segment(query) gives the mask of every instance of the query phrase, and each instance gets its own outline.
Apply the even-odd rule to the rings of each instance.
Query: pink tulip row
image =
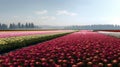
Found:
[[[80,32],[73,33],[62,37],[61,37],[45,42],[37,44],[38,45],[31,46],[14,51],[7,54],[3,55],[0,56],[0,66],[7,67],[119,67],[120,65],[120,39],[119,39],[112,37],[101,34],[94,32],[88,31],[90,32],[84,31]]]
[[[25,36],[30,35],[43,34],[50,34],[62,32],[70,32],[70,30],[55,30],[51,31],[15,31],[9,32],[11,31],[5,32],[0,32],[0,38],[12,37],[19,36]]]

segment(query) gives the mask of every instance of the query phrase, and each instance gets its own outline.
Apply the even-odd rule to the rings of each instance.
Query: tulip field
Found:
[[[14,31],[6,31],[8,32],[4,31],[0,31],[0,38],[6,38],[10,37],[23,36],[36,35],[40,35],[38,34],[42,35],[47,34],[52,34],[64,32],[70,32],[72,30],[65,30],[67,31],[59,30],[55,30],[51,31],[16,31],[18,32]]]
[[[107,30],[105,31],[97,31],[100,33],[114,37],[119,38],[120,38],[120,30]]]
[[[89,31],[83,31],[76,32],[69,34],[44,42],[33,45],[26,47],[14,51],[8,52],[10,53],[1,54],[0,57],[0,67],[120,67],[120,39],[106,35],[95,32]]]
[[[120,32],[120,30],[100,30],[103,31],[114,32]]]
[[[74,31],[68,30],[63,30],[65,31],[61,30],[56,30],[52,31],[15,31],[17,32],[14,31],[10,32],[12,31],[0,32],[1,37],[0,40],[0,54],[2,54],[6,52],[11,52],[9,51],[13,50],[24,47],[31,45],[35,45],[34,44],[49,40],[54,38],[62,36],[70,33]]]

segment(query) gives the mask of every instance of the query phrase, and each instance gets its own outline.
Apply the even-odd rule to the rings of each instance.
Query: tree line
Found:
[[[8,24],[0,23],[0,28],[1,30],[10,29],[21,29],[26,28],[24,29],[31,28],[35,28],[35,27],[34,23],[27,23],[23,24],[19,22],[18,24],[12,23]]]
[[[99,25],[83,25],[85,26],[81,25],[78,25],[68,26],[63,29],[69,29],[72,30],[70,29],[75,30],[85,30],[83,29],[90,30],[113,30],[120,29],[120,25],[115,25],[109,24],[101,25],[97,24]]]

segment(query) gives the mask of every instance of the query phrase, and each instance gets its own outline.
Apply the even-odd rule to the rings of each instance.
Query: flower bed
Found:
[[[50,30],[52,31],[0,31],[0,38],[6,38],[20,36],[25,36],[34,35],[38,35],[51,34],[59,33],[66,32],[71,32],[73,30],[52,30],[54,31]]]
[[[86,32],[80,32],[74,33],[61,37],[55,39],[42,43],[40,43],[36,45],[20,49],[21,50],[17,50],[4,55],[1,55],[0,58],[0,65],[4,67],[4,66],[6,67],[10,66],[11,67],[119,67],[120,65],[120,39],[115,38],[93,32],[89,31],[91,32],[84,31]]]
[[[31,45],[45,41],[58,37],[71,33],[72,32],[67,32],[65,33],[58,33],[54,34],[42,35],[37,35],[27,36],[15,37],[5,38],[1,38],[0,41],[0,54],[11,51],[12,50],[20,48]]]
[[[100,30],[98,31],[102,31],[113,32],[120,32],[120,30]]]
[[[114,32],[102,31],[98,31],[98,33],[100,33],[114,37],[119,38],[120,38],[120,32]]]

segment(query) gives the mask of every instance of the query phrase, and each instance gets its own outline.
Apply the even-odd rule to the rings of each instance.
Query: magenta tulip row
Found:
[[[87,31],[80,31],[82,32],[78,32],[74,33],[61,37],[55,39],[42,43],[40,43],[36,45],[20,49],[21,50],[14,51],[9,53],[5,55],[1,55],[0,58],[0,64],[1,66],[12,67],[113,67],[111,66],[115,67],[120,66],[120,39],[119,39],[112,37],[101,34],[95,32]]]
[[[13,32],[9,31],[7,32],[3,31],[5,32],[0,32],[0,38],[5,38],[9,37],[22,36],[32,35],[41,34],[50,34],[62,32],[70,32],[70,30],[55,30],[51,31],[11,31]]]

